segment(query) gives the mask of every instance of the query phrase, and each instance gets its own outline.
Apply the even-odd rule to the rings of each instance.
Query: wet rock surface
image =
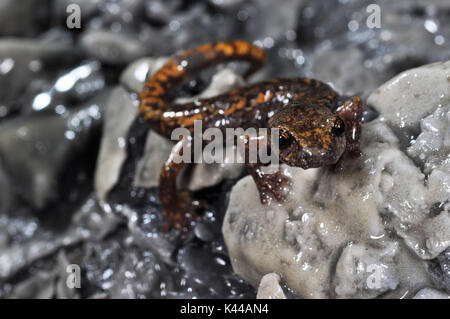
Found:
[[[450,59],[450,7],[446,1],[380,0],[381,28],[369,28],[367,7],[374,1],[346,1],[288,0],[281,5],[273,1],[88,0],[0,0],[0,205],[0,298],[245,298],[320,297],[345,298],[404,297],[428,298],[448,296],[450,289],[449,247],[449,62],[416,67]],[[175,232],[164,234],[160,231],[161,215],[156,187],[159,170],[172,144],[148,129],[137,115],[138,93],[147,76],[158,69],[171,54],[202,43],[238,38],[252,42],[266,49],[270,61],[251,81],[273,77],[308,76],[328,82],[344,95],[360,94],[368,103],[363,138],[364,157],[352,163],[340,174],[324,169],[303,170],[283,167],[294,180],[293,196],[285,205],[260,206],[252,179],[243,176],[242,165],[198,165],[188,168],[179,182],[209,204],[207,210],[183,239]],[[238,64],[198,74],[180,87],[177,97],[185,100],[197,96],[210,96],[243,85]],[[67,29],[67,5],[76,4],[81,8],[81,29]],[[70,263],[81,266],[81,289],[70,289],[66,283]]]

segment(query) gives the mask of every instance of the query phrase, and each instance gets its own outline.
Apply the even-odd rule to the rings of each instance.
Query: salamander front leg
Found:
[[[290,178],[286,176],[279,170],[273,173],[267,173],[263,172],[262,167],[253,165],[247,165],[247,169],[249,173],[253,178],[257,187],[260,196],[260,200],[262,204],[267,205],[275,198],[278,202],[284,202],[286,199],[286,195],[288,191],[291,186],[291,182]]]
[[[249,152],[256,152],[262,148],[266,148],[270,150],[271,139],[270,138],[270,134],[266,132],[265,134],[260,133],[256,136],[251,136],[247,135],[240,138],[244,140],[245,146],[245,164],[248,172],[252,177],[257,187],[260,197],[261,203],[267,205],[274,199],[280,202],[284,202],[289,189],[291,186],[291,180],[279,170],[273,173],[264,172],[263,167],[264,165],[261,161],[259,156],[256,156],[257,161],[250,161],[251,157]],[[254,141],[253,145],[257,145],[257,150],[252,150],[251,141]]]
[[[192,200],[191,195],[188,191],[179,191],[177,188],[177,177],[186,163],[186,158],[190,158],[191,156],[183,158],[183,151],[191,148],[191,142],[179,141],[173,148],[169,157],[162,169],[160,174],[158,192],[159,190],[159,198],[162,205],[163,223],[163,231],[167,233],[170,229],[175,228],[179,230],[182,234],[186,231],[188,226],[191,221],[196,220],[198,211],[205,207],[205,201],[200,201]]]

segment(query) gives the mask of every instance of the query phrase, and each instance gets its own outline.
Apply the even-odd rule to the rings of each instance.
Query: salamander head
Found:
[[[268,124],[271,130],[275,129],[279,129],[279,158],[281,162],[291,166],[301,167],[305,169],[310,168],[319,167],[336,163],[344,152],[346,144],[345,135],[345,124],[343,120],[326,107],[312,105],[308,106],[290,105],[273,115]]]

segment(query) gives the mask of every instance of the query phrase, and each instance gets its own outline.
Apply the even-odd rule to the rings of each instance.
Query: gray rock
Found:
[[[299,297],[344,297],[348,298],[375,297],[383,293],[393,297],[399,297],[412,288],[429,285],[431,280],[421,260],[434,258],[449,246],[450,226],[448,222],[450,215],[444,203],[449,199],[449,194],[444,185],[437,189],[425,182],[425,176],[420,169],[424,164],[426,157],[412,161],[405,152],[405,146],[400,141],[403,131],[413,127],[418,131],[420,121],[426,116],[436,111],[449,94],[445,63],[410,70],[384,85],[369,98],[380,113],[380,118],[364,125],[361,144],[364,157],[349,162],[343,172],[338,173],[326,168],[304,170],[297,168],[282,166],[283,172],[294,181],[288,201],[282,204],[272,203],[266,207],[262,206],[253,179],[247,177],[238,182],[233,189],[223,226],[223,233],[233,266],[237,273],[256,286],[263,275],[272,272],[279,273]],[[386,264],[387,268],[381,271],[378,289],[368,289],[367,280],[371,276],[366,268],[371,264]],[[444,123],[429,142],[446,141],[448,125]],[[443,210],[430,214],[436,204],[436,198],[445,200],[440,204]],[[446,120],[441,109],[436,112],[436,121]],[[448,148],[439,149],[440,158],[448,157]],[[393,231],[401,238],[399,242],[394,241],[388,234]],[[419,80],[414,74],[424,75],[424,79]],[[430,166],[430,176],[437,169]],[[353,244],[342,250],[349,242]],[[338,267],[332,271],[336,262]],[[421,97],[414,97],[417,92]]]
[[[118,64],[126,64],[149,53],[149,49],[145,43],[147,41],[143,41],[133,34],[127,34],[104,30],[90,30],[82,34],[81,45],[88,55],[105,63]]]
[[[182,4],[181,0],[168,1],[162,0],[156,0],[154,1],[150,1],[146,3],[145,12],[148,18],[154,21],[162,23],[168,24],[173,16],[175,15],[176,11]]]
[[[19,2],[14,0],[2,0],[0,3],[0,36],[30,36],[35,35],[42,30],[41,23],[48,19],[49,9],[49,3],[38,0],[24,0]]]
[[[106,195],[116,184],[120,175],[121,168],[126,159],[126,149],[127,137],[132,124],[138,116],[138,106],[139,102],[137,96],[141,89],[148,75],[153,73],[163,66],[167,58],[160,58],[156,59],[148,58],[143,58],[129,65],[122,73],[120,79],[123,86],[117,86],[112,93],[109,100],[105,116],[105,121],[95,176],[95,188],[98,198],[102,201],[106,200]],[[157,180],[156,171],[159,175],[160,168],[149,173],[146,169],[142,167],[147,161],[141,161],[137,169],[135,185],[151,187],[154,185],[140,181],[149,179]],[[152,140],[155,139],[158,146],[164,148],[164,144],[170,150],[170,141],[163,140],[163,138],[158,139],[157,134],[151,134],[152,138],[148,138],[146,144],[146,148],[152,147]],[[156,161],[160,164],[161,156],[165,151],[145,153],[144,157],[156,157],[156,159],[151,159],[150,162]],[[148,174],[156,174],[153,176],[148,176]],[[133,94],[127,91],[130,90]]]
[[[111,93],[106,107],[105,118],[103,128],[103,133],[96,168],[94,185],[97,196],[103,202],[106,198],[107,194],[117,182],[120,174],[120,170],[126,158],[126,148],[128,131],[136,117],[138,113],[138,100],[124,89],[118,85]]]
[[[280,276],[275,273],[271,273],[263,276],[259,285],[257,294],[256,299],[287,299],[279,283],[280,281]]]
[[[412,298],[415,299],[450,299],[450,295],[432,288],[424,288],[417,292],[417,294]]]
[[[164,65],[168,58],[163,57],[155,59],[155,58],[144,57],[133,62],[123,71],[120,77],[120,83],[127,89],[136,93],[140,92],[149,74],[151,74],[160,69]]]
[[[420,123],[422,119],[435,111],[439,105],[448,105],[450,98],[449,82],[450,74],[450,61],[446,61],[428,65],[406,71],[398,75],[381,86],[368,98],[367,103],[375,108],[381,115],[381,120],[403,132],[417,135],[420,131]]]
[[[398,243],[392,242],[385,247],[381,248],[373,248],[365,244],[349,244],[343,251],[338,261],[336,268],[334,292],[338,298],[348,298],[352,297],[361,298],[373,298],[386,292],[398,288],[399,277],[394,259],[398,253]]]
[[[364,96],[368,93],[373,91],[382,81],[380,74],[372,70],[368,70],[364,64],[365,57],[363,52],[355,46],[350,46],[343,49],[329,49],[317,52],[313,56],[308,67],[308,76],[332,84],[334,88],[343,94],[348,95],[362,94]]]
[[[450,152],[450,103],[448,102],[440,104],[432,114],[421,120],[420,125],[421,132],[407,149],[407,154],[417,162],[424,162],[423,171],[428,177],[427,181],[430,198],[430,203],[445,202],[448,198],[450,191],[450,160],[448,156]]]

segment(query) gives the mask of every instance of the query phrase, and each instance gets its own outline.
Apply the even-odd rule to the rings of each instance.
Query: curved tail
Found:
[[[256,71],[265,63],[266,59],[265,53],[262,49],[244,41],[233,41],[231,42],[220,42],[212,44],[206,44],[186,51],[176,56],[167,62],[163,67],[147,80],[140,94],[140,103],[139,110],[144,120],[154,129],[162,133],[169,126],[170,118],[164,118],[164,113],[174,110],[168,98],[170,92],[176,88],[179,84],[189,76],[201,70],[224,62],[237,61],[241,61],[250,62],[250,67],[243,77],[247,77]]]

